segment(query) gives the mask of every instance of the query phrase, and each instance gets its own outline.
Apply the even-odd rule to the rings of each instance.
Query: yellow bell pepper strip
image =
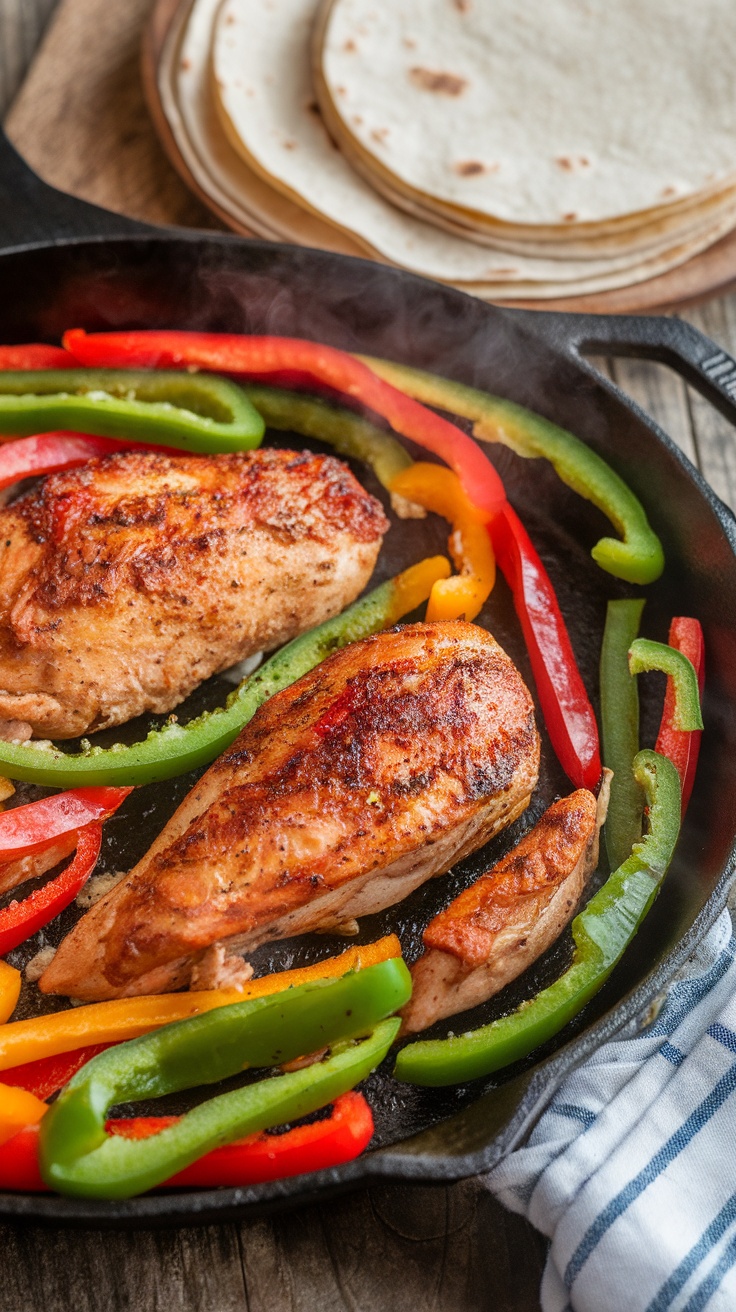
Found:
[[[573,963],[555,982],[505,1016],[477,1030],[446,1039],[417,1041],[406,1046],[398,1055],[394,1075],[399,1079],[423,1086],[440,1086],[463,1082],[488,1074],[517,1062],[560,1032],[601,988],[633,938],[660,890],[677,842],[680,825],[680,783],[676,768],[667,758],[645,749],[636,756],[633,768],[647,801],[648,829],[646,835],[571,923],[574,946]]]
[[[417,400],[473,421],[473,434],[481,442],[503,444],[523,458],[547,458],[562,481],[578,494],[601,510],[621,536],[621,540],[609,537],[602,538],[590,553],[601,568],[615,576],[636,584],[648,584],[659,578],[665,565],[661,541],[652,530],[641,502],[613,469],[588,446],[569,432],[515,403],[453,381],[396,363],[370,357],[359,357],[378,375]]]
[[[10,1018],[17,1004],[20,993],[22,978],[20,972],[6,962],[0,960],[0,1025],[4,1025]]]
[[[276,972],[248,982],[242,990],[224,989],[128,998],[82,1006],[36,1018],[19,1021],[0,1027],[0,1072],[95,1044],[112,1044],[136,1038],[162,1026],[205,1013],[219,1007],[263,997],[313,981],[340,977],[352,970],[361,970],[401,955],[400,943],[395,935],[389,935],[371,944],[352,946],[338,956],[290,971]]]
[[[427,621],[451,620],[463,618],[471,622],[480,611],[495,584],[495,559],[484,516],[468,498],[456,474],[442,465],[417,462],[397,474],[392,480],[391,490],[407,500],[443,517],[452,524],[452,532],[448,546],[459,574],[444,580],[438,580],[432,588],[426,614]]]
[[[266,426],[240,387],[224,379],[204,377],[183,372],[72,369],[0,371],[0,433],[23,437],[59,430],[206,453],[252,449],[260,444]]]
[[[25,1089],[0,1084],[0,1147],[26,1127],[37,1124],[48,1110],[47,1104]]]
[[[644,604],[644,599],[622,599],[608,602],[600,661],[601,728],[603,763],[613,774],[608,812],[604,832],[610,867],[615,870],[626,858],[641,835],[643,803],[643,795],[632,769],[633,762],[639,750],[639,702],[637,682],[628,669],[628,651],[638,633]]]
[[[171,778],[210,763],[231,744],[262,703],[297,680],[333,652],[357,640],[391,626],[426,600],[435,581],[450,574],[449,561],[440,556],[426,559],[379,585],[336,617],[301,635],[272,656],[228,697],[225,707],[204,713],[184,726],[170,720],[130,747],[119,744],[106,748],[87,743],[83,751],[71,753],[57,747],[31,743],[17,744],[0,740],[0,770],[9,777],[52,786],[140,784]]]
[[[102,1053],[86,1065],[64,1089],[43,1120],[39,1148],[41,1173],[48,1185],[76,1196],[129,1197],[156,1186],[215,1147],[300,1117],[331,1102],[366,1077],[385,1056],[399,1028],[399,1020],[388,1020],[411,996],[411,978],[402,959],[392,959],[333,980],[315,981],[270,997],[247,1001],[175,1024]],[[321,1062],[220,1095],[199,1106],[153,1138],[136,1143],[105,1133],[107,1112],[115,1104],[163,1096],[204,1084],[211,1084],[254,1067],[282,1066],[303,1054],[323,1051],[327,1047],[330,1054]]]

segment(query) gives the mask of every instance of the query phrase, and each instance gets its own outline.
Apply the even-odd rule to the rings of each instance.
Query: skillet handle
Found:
[[[70,196],[43,182],[28,166],[10,143],[4,131],[0,127],[0,248],[6,249],[66,240],[77,237],[112,237],[153,232],[157,229]]]
[[[546,337],[578,360],[591,354],[652,359],[670,366],[714,405],[731,423],[736,424],[736,361],[710,338],[683,320],[664,316],[605,316],[534,312],[534,316]]]

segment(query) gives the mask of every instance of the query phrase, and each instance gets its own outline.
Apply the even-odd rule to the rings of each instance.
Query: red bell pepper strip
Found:
[[[47,1100],[58,1091],[90,1060],[112,1044],[101,1043],[79,1048],[71,1052],[58,1054],[26,1063],[2,1072],[0,1083],[24,1089],[43,1100]]]
[[[597,722],[577,665],[566,626],[550,580],[523,525],[512,508],[508,504],[489,526],[496,557],[512,591],[515,607],[525,638],[544,718],[554,749],[563,768],[575,787],[596,790],[601,776],[601,766]]]
[[[130,449],[132,443],[71,432],[51,432],[10,441],[0,445],[0,489],[8,487],[22,479],[74,468],[84,464],[90,459]],[[140,447],[144,444],[134,444]]]
[[[701,730],[685,731],[676,728],[674,724],[676,702],[673,680],[668,676],[663,712],[655,749],[659,753],[668,757],[674,764],[680,777],[682,792],[682,816],[684,817],[693,787],[696,772],[702,734]],[[702,627],[696,619],[687,617],[675,617],[671,622],[668,638],[668,645],[680,651],[691,661],[697,674],[699,690],[702,702],[705,673],[705,654]]]
[[[75,363],[68,352],[62,348],[41,343],[0,346],[0,370],[9,370],[13,371],[24,370],[68,368]]]
[[[51,846],[62,836],[82,829],[94,822],[109,818],[132,791],[132,787],[96,786],[65,791],[0,813],[0,863],[10,862],[42,851]]]
[[[64,335],[64,344],[81,363],[91,366],[142,367],[194,367],[274,381],[288,375],[292,385],[305,385],[310,379],[352,396],[385,418],[396,431],[444,459],[457,474],[468,497],[495,525],[490,529],[499,563],[512,589],[529,650],[544,718],[555,750],[574,786],[595,788],[601,776],[596,719],[577,667],[569,636],[546,571],[520,521],[508,505],[500,477],[475,442],[457,427],[377,377],[366,365],[341,350],[299,339],[161,331],[88,334],[75,328]]]
[[[4,955],[25,941],[57,916],[79,893],[93,870],[99,855],[102,835],[102,827],[99,822],[90,824],[79,832],[75,857],[62,873],[20,902],[14,901],[0,911],[0,956]]]
[[[347,353],[326,345],[301,339],[171,331],[139,331],[87,334],[83,329],[72,329],[64,335],[64,344],[82,365],[109,367],[195,367],[216,372],[249,376],[262,382],[286,374],[309,379],[350,396],[386,419],[395,431],[445,460],[457,473],[469,498],[482,510],[493,516],[505,502],[505,491],[499,475],[476,442],[455,425],[382,380],[363,363]]]
[[[362,1095],[352,1090],[335,1100],[330,1118],[294,1128],[282,1134],[272,1135],[262,1134],[213,1150],[165,1183],[164,1188],[187,1187],[246,1186],[333,1167],[356,1158],[369,1144],[374,1127],[371,1109]],[[48,1192],[38,1168],[38,1125],[26,1128],[5,1143],[0,1156],[0,1189],[28,1192]],[[137,1139],[149,1138],[177,1121],[179,1117],[153,1117],[108,1121],[106,1128],[109,1133]]]

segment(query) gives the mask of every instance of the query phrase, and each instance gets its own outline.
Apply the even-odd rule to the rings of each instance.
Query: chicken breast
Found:
[[[166,712],[178,704],[204,679],[259,650],[274,648],[335,614],[360,593],[371,575],[387,525],[382,509],[339,460],[319,455],[267,449],[212,457],[171,455],[160,451],[131,451],[92,461],[76,470],[49,476],[10,505],[0,509],[0,727],[14,720],[11,736],[67,738],[121,723],[144,712]]]
[[[516,818],[527,806],[538,776],[539,744],[531,696],[510,658],[486,631],[461,621],[407,626],[350,645],[263,706],[230,749],[208,770],[133,872],[78,923],[41,979],[41,990],[95,1000],[160,991],[185,985],[214,944],[242,952],[268,941],[335,926],[394,904],[431,877],[440,874]]]
[[[494,995],[518,976],[552,944],[575,914],[584,888],[598,863],[599,835],[607,810],[611,772],[605,771],[598,799],[587,790],[580,790],[552,805],[537,823],[506,856],[465,890],[429,924],[423,935],[426,950],[412,968],[413,993],[403,1012],[402,1034],[421,1031],[440,1019],[474,1007]]]

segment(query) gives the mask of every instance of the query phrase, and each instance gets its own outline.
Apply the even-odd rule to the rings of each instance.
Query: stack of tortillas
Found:
[[[736,92],[731,63],[736,43],[736,5],[730,0],[659,0],[655,6],[632,0],[385,0],[193,0],[172,26],[159,70],[159,97],[182,160],[198,185],[237,228],[271,238],[369,256],[455,285],[490,300],[556,299],[641,283],[681,264],[736,227]]]

